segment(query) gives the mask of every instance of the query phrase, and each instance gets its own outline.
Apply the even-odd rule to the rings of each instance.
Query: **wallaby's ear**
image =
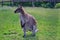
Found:
[[[17,6],[20,8],[22,8],[22,4],[21,4]]]

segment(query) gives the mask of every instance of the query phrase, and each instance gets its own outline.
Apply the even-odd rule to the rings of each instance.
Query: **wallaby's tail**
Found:
[[[35,32],[38,32],[38,29],[36,29]]]

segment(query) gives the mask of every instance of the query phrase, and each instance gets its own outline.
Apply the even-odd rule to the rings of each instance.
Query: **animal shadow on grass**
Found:
[[[27,35],[24,39],[25,40],[38,40],[38,36]]]

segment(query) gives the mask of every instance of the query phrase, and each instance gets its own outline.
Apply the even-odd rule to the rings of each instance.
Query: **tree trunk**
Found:
[[[12,2],[12,6],[14,6],[14,0],[10,1]]]
[[[32,7],[35,7],[34,2],[34,0],[32,0]]]
[[[3,6],[3,0],[2,1],[2,8]]]

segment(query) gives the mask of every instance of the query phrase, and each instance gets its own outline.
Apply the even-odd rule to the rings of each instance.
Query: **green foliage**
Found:
[[[54,6],[54,3],[47,2],[49,3],[44,3],[40,4],[43,6],[41,7],[50,8],[54,8],[55,4]]]
[[[49,8],[54,8],[56,4],[57,3],[51,2],[49,4]]]
[[[36,2],[33,4],[37,7],[41,7],[42,2],[41,4],[41,2]]]
[[[41,7],[46,7],[46,2],[41,2]]]
[[[32,3],[30,2],[22,2],[18,4],[22,4],[24,6],[32,6]]]
[[[3,5],[10,6],[10,2],[4,2]]]
[[[48,2],[34,2],[34,5],[37,7],[43,7],[48,8],[52,8],[56,5],[52,2],[50,3],[51,2],[46,3]],[[22,4],[24,6],[32,6],[32,2],[14,2],[12,5],[12,2],[3,2],[3,5],[12,6],[13,5],[14,6],[18,6],[18,4]]]
[[[55,7],[56,8],[60,8],[60,3],[57,3]]]

